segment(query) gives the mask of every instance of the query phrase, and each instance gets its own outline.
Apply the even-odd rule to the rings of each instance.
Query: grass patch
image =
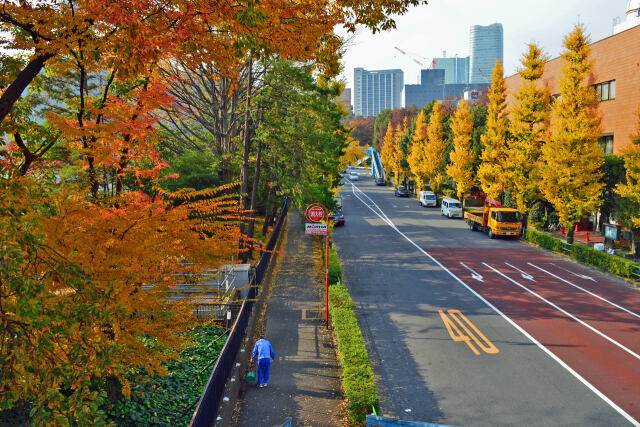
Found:
[[[372,406],[379,409],[379,398],[369,358],[363,340],[361,332],[354,313],[354,304],[345,285],[334,285],[329,287],[329,307],[331,323],[336,336],[340,364],[342,368],[342,383],[347,401],[346,407],[349,425],[361,425],[365,422],[366,414],[370,413]]]
[[[586,264],[598,267],[613,274],[627,278],[635,278],[634,272],[638,266],[632,261],[594,249],[590,247],[578,244],[568,244],[562,240],[548,234],[531,228],[526,228],[525,239],[537,245],[556,252],[565,253],[571,256],[575,259]]]

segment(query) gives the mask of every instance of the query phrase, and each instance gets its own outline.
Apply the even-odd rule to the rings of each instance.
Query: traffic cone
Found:
[[[578,232],[579,231],[578,227],[578,223],[575,224],[574,232]]]
[[[587,230],[586,237],[586,241],[588,244],[589,240],[589,233]]]
[[[564,235],[565,235],[565,228],[563,224],[562,227],[561,234]]]

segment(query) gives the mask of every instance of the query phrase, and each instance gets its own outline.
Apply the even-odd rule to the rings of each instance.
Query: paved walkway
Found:
[[[331,334],[325,328],[323,319],[317,319],[318,314],[324,311],[324,278],[319,249],[314,247],[314,237],[305,235],[300,214],[294,211],[288,215],[286,231],[273,272],[266,277],[264,284],[268,289],[266,313],[263,324],[264,337],[272,342],[277,358],[271,365],[271,375],[267,388],[257,388],[255,384],[247,384],[243,401],[239,403],[240,412],[236,423],[241,426],[280,426],[288,416],[292,418],[292,426],[340,426],[341,395],[339,375],[335,350]]]

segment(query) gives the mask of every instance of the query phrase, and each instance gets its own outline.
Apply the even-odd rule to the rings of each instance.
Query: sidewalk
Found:
[[[245,384],[244,399],[238,403],[239,412],[236,426],[280,426],[288,416],[292,418],[291,426],[339,426],[341,398],[340,383],[336,354],[331,334],[325,328],[324,319],[317,318],[319,313],[324,312],[324,277],[319,250],[314,248],[314,238],[304,234],[301,215],[294,210],[288,214],[286,228],[277,261],[263,283],[267,293],[267,306],[262,328],[265,338],[272,342],[276,355],[276,360],[272,362],[269,382],[267,388],[257,388],[255,384]]]

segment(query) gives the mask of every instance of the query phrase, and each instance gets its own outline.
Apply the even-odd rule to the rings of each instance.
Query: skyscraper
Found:
[[[470,65],[470,83],[490,83],[491,74],[497,60],[503,61],[503,29],[502,24],[496,23],[488,26],[483,26],[475,25],[471,27],[470,36],[470,46],[471,50]]]
[[[437,58],[433,58],[434,64],[434,69],[441,69],[445,70],[445,84],[465,84],[469,83],[469,65],[470,57],[465,57],[461,58],[456,56],[456,57]]]
[[[376,116],[381,111],[385,109],[393,109],[402,107],[402,91],[404,86],[403,71],[399,69],[369,71],[362,68],[354,68],[354,97],[353,101],[354,115],[359,116]]]

